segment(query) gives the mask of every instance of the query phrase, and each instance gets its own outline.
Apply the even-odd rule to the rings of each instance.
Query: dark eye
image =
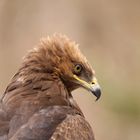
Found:
[[[74,72],[77,74],[80,74],[82,70],[82,65],[78,64],[76,64],[74,68]]]

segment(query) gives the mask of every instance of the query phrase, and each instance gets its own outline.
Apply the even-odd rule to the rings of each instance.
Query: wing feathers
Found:
[[[67,110],[66,112],[67,107],[53,106],[51,106],[46,109],[42,109],[30,117],[27,123],[21,126],[18,130],[13,136],[10,140],[18,140],[18,139],[22,140],[26,140],[30,139],[35,140],[45,140],[49,139],[54,132],[58,124],[60,124],[66,117]],[[70,108],[69,106],[68,108]]]
[[[78,115],[67,115],[67,116],[63,122],[58,125],[50,140],[94,140],[94,136],[92,130],[92,129],[85,119],[82,116]]]

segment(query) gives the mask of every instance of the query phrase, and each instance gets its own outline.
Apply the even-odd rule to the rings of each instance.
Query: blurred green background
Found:
[[[57,0],[0,0],[0,93],[3,93],[10,79],[19,67],[23,57],[27,52],[30,49],[38,43],[40,38],[49,35],[51,35],[56,32],[65,34],[70,38],[80,44],[80,48],[92,65],[96,72],[96,75],[102,88],[102,97],[97,103],[93,96],[83,89],[79,89],[73,92],[73,94],[88,120],[92,126],[97,140],[140,140],[140,61],[140,1],[136,0]]]

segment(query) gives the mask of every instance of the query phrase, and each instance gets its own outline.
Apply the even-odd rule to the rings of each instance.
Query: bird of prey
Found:
[[[65,35],[56,34],[50,37],[43,38],[38,45],[25,56],[21,65],[21,66],[10,82],[2,96],[1,100],[0,109],[0,140],[94,140],[94,135],[92,129],[90,125],[86,120],[81,110],[74,99],[71,93],[74,90],[80,87],[82,87],[89,91],[99,99],[101,94],[100,87],[95,77],[95,73],[91,66],[85,57],[80,51],[77,44],[66,37]]]

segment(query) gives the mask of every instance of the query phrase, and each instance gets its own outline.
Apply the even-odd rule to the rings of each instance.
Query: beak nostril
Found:
[[[95,84],[95,82],[90,83],[93,84]]]

